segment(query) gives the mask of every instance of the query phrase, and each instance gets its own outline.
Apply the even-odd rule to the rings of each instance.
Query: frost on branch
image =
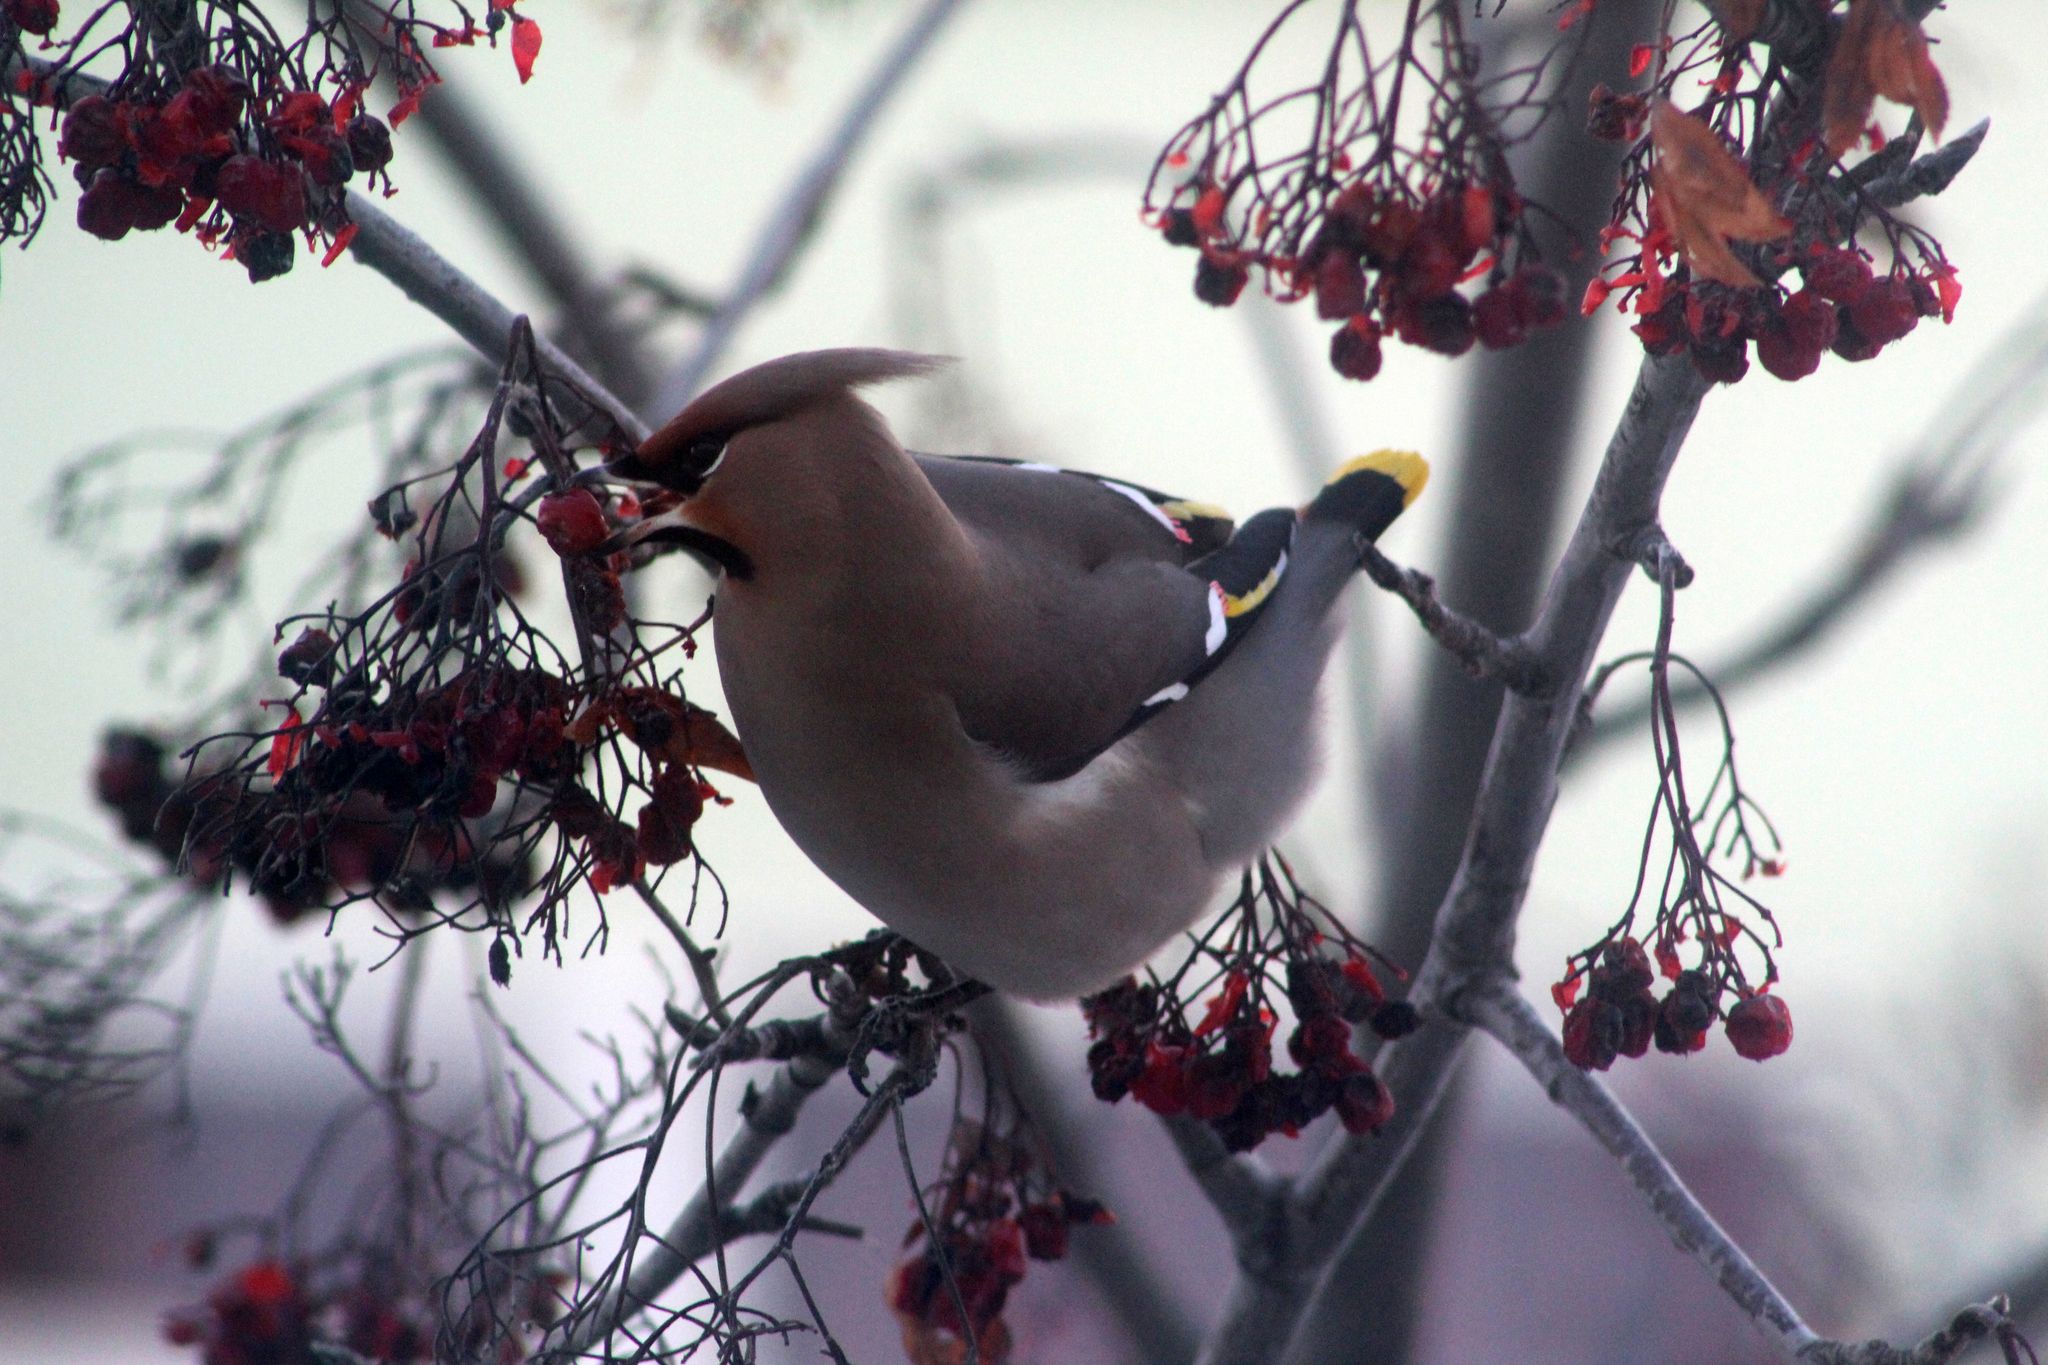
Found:
[[[1951,320],[1962,290],[1938,240],[1890,211],[1920,194],[1938,193],[1969,158],[1984,133],[1981,126],[1938,153],[1914,160],[1924,133],[1938,137],[1948,116],[1948,97],[1919,25],[1892,0],[1849,0],[1822,5],[1822,36],[1811,52],[1787,55],[1751,42],[1756,6],[1729,6],[1728,28],[1709,20],[1688,32],[1673,32],[1670,8],[1658,41],[1637,48],[1629,73],[1642,87],[1625,93],[1598,86],[1588,114],[1591,136],[1633,143],[1610,222],[1600,233],[1603,250],[1626,244],[1589,287],[1581,306],[1589,315],[1610,297],[1638,319],[1633,329],[1652,356],[1685,352],[1705,378],[1731,384],[1748,372],[1750,342],[1765,370],[1786,381],[1810,375],[1828,351],[1847,361],[1867,361],[1932,315]],[[1878,97],[1915,111],[1902,136],[1890,140],[1871,115]],[[1796,270],[1799,288],[1780,282]]]

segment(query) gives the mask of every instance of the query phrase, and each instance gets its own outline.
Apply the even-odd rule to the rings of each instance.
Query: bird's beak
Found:
[[[744,581],[753,577],[753,565],[748,556],[730,542],[683,521],[684,507],[677,507],[640,521],[616,533],[589,552],[594,557],[600,558],[644,544],[674,545],[700,561],[732,578]]]

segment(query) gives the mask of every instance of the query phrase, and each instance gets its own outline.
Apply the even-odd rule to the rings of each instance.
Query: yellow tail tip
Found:
[[[1431,467],[1417,452],[1388,449],[1383,449],[1350,460],[1333,473],[1325,483],[1332,484],[1358,471],[1371,470],[1382,473],[1395,480],[1403,489],[1403,510],[1411,506],[1428,482]]]

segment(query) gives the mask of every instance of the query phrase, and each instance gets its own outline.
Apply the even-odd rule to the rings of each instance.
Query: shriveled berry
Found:
[[[1455,292],[1446,293],[1403,305],[1396,317],[1397,330],[1403,341],[1448,356],[1460,356],[1470,349],[1474,341],[1472,306],[1463,296]]]
[[[1647,988],[1638,991],[1618,1004],[1622,1019],[1621,1032],[1616,1049],[1619,1055],[1635,1058],[1643,1056],[1651,1044],[1658,1007],[1656,1001]]]
[[[1713,382],[1728,384],[1739,382],[1748,372],[1747,338],[1739,332],[1732,336],[1705,336],[1694,339],[1689,352],[1694,368],[1705,378]]]
[[[1296,1027],[1288,1042],[1288,1052],[1297,1065],[1306,1066],[1340,1055],[1349,1055],[1352,1028],[1339,1017],[1326,1014],[1306,1021]]]
[[[510,952],[503,938],[493,939],[488,952],[488,964],[490,977],[493,983],[501,987],[509,985],[511,974]]]
[[[332,678],[334,641],[327,631],[305,628],[289,647],[280,653],[277,665],[279,675],[299,684],[324,684]]]
[[[704,802],[700,786],[687,768],[679,764],[665,767],[652,784],[653,801],[642,807],[638,815],[638,835],[641,853],[647,862],[659,865],[672,864],[687,856],[691,848],[691,830],[703,812]]]
[[[1824,248],[1816,252],[1800,265],[1807,287],[1829,301],[1838,304],[1852,303],[1873,280],[1869,264],[1855,251],[1839,248]]]
[[[1858,327],[1849,308],[1837,308],[1838,327],[1836,336],[1830,347],[1836,355],[1847,361],[1858,362],[1870,360],[1882,351],[1882,343],[1871,341]]]
[[[59,17],[59,0],[0,0],[0,9],[12,23],[25,33],[41,36],[48,34],[55,26]]]
[[[1431,300],[1446,294],[1456,285],[1464,264],[1456,248],[1431,224],[1425,222],[1415,234],[1395,269],[1403,293],[1412,299]]]
[[[353,157],[347,138],[329,127],[320,126],[303,135],[284,136],[281,140],[292,154],[297,157],[314,183],[326,187],[334,187],[345,183],[354,173]]]
[[[239,233],[234,239],[236,258],[245,268],[252,283],[260,283],[283,275],[291,270],[295,259],[295,241],[290,231]]]
[[[215,177],[215,197],[230,214],[259,224],[273,233],[288,233],[303,225],[306,215],[301,176],[296,167],[286,168],[245,153],[231,157],[221,166]]]
[[[1707,987],[1697,972],[1681,973],[1681,979],[1659,1004],[1653,1035],[1655,1044],[1660,1051],[1676,1055],[1683,1055],[1700,1050],[1705,1045],[1705,1034],[1713,1019],[1713,1010]],[[1701,984],[1692,987],[1685,980],[1687,976],[1695,979]]]
[[[1917,326],[1920,314],[1907,282],[1896,275],[1871,282],[1858,297],[1847,305],[1847,311],[1857,330],[1871,343],[1881,346],[1904,337]]]
[[[80,229],[108,241],[119,240],[135,227],[142,187],[111,168],[103,168],[96,173],[79,201],[77,219]]]
[[[536,518],[541,535],[558,554],[568,556],[587,553],[607,539],[611,533],[600,504],[588,488],[576,487],[566,492],[551,494],[541,499]]]
[[[1506,286],[1514,293],[1525,326],[1532,330],[1556,325],[1566,318],[1565,281],[1556,271],[1538,261],[1520,266],[1509,278]]]
[[[1839,328],[1836,308],[1811,289],[1803,289],[1791,295],[1757,333],[1758,359],[1770,373],[1782,380],[1794,381],[1816,370],[1821,355],[1834,341]]]
[[[1761,1061],[1785,1052],[1791,1044],[1793,1031],[1790,1013],[1783,1000],[1776,996],[1759,994],[1745,997],[1729,1012],[1724,1028],[1738,1055],[1753,1060]]]
[[[1356,1134],[1375,1133],[1393,1117],[1395,1104],[1392,1094],[1373,1072],[1366,1070],[1347,1076],[1334,1105],[1346,1131]]]
[[[1228,307],[1236,301],[1249,280],[1249,269],[1233,254],[1204,249],[1198,264],[1194,287],[1197,299],[1216,307]]]
[[[1365,307],[1365,276],[1357,258],[1350,253],[1338,250],[1324,252],[1314,272],[1314,289],[1318,317],[1326,320],[1345,319],[1363,312]]]
[[[1167,244],[1180,247],[1194,247],[1200,244],[1201,236],[1196,226],[1191,211],[1183,207],[1169,208],[1161,215],[1161,233]]]
[[[211,133],[229,133],[242,117],[250,91],[249,83],[241,73],[227,66],[215,64],[194,69],[185,76],[185,88],[194,98],[193,109],[204,128]]]
[[[1605,1070],[1611,1066],[1619,1050],[1624,1026],[1621,1009],[1603,1000],[1590,996],[1576,1003],[1565,1017],[1562,1037],[1563,1049],[1567,1059],[1582,1069]]]
[[[390,130],[382,121],[372,115],[359,113],[350,119],[345,130],[354,166],[365,172],[377,172],[387,166],[393,156]]]
[[[1343,377],[1363,382],[1372,379],[1380,370],[1383,359],[1378,326],[1362,314],[1353,318],[1333,335],[1330,348],[1330,362],[1333,369]]]
[[[1420,1027],[1421,1019],[1418,1011],[1407,1000],[1385,1002],[1376,1009],[1371,1017],[1370,1025],[1374,1033],[1384,1039],[1392,1040],[1406,1036]]]
[[[61,154],[82,166],[94,168],[115,165],[130,148],[118,105],[103,96],[93,95],[79,100],[67,113],[62,123],[59,148]]]
[[[1484,291],[1473,303],[1473,326],[1476,339],[1489,350],[1510,349],[1527,338],[1528,330],[1522,319],[1522,310],[1510,287],[1504,284]]]

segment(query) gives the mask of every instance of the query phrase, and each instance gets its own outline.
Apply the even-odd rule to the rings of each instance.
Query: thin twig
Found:
[[[961,0],[928,0],[864,83],[819,152],[803,168],[755,240],[755,247],[739,277],[706,325],[693,352],[660,383],[646,410],[659,421],[674,413],[694,396],[754,306],[778,285],[822,218],[823,210],[875,120]]]
[[[642,875],[633,882],[633,888],[673,937],[684,954],[697,984],[705,1011],[721,1029],[730,1027],[732,1022],[716,978],[714,953],[697,945],[686,929]]]
[[[1444,605],[1436,594],[1434,578],[1418,570],[1396,566],[1375,544],[1362,538],[1357,542],[1361,566],[1377,586],[1403,599],[1432,638],[1449,651],[1471,678],[1496,680],[1511,691],[1533,696],[1544,689],[1544,678],[1534,657],[1519,638],[1502,638],[1478,622]]]

